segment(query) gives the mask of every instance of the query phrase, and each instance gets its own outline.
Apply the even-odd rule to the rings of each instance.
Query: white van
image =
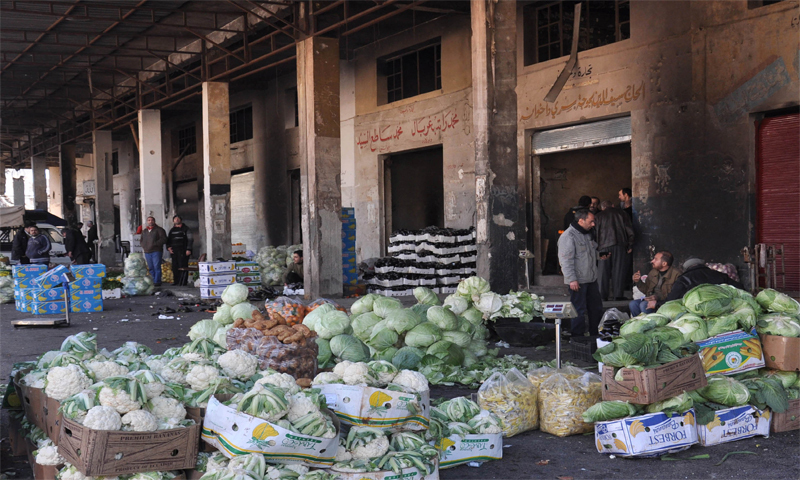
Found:
[[[66,255],[66,251],[63,234],[56,227],[48,223],[37,223],[37,227],[41,234],[47,235],[51,243],[50,258],[50,262],[55,264],[70,265],[71,259]],[[9,242],[2,242],[2,254],[10,258],[11,256],[11,241],[21,227],[11,228],[9,232],[3,232],[8,234]],[[11,261],[12,264],[19,263],[16,261]]]

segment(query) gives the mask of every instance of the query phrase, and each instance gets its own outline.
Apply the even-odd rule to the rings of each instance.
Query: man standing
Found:
[[[586,330],[585,318],[588,313],[590,335],[597,335],[598,327],[602,314],[602,302],[597,283],[597,243],[592,240],[591,231],[595,225],[594,215],[587,209],[578,209],[575,213],[575,219],[558,240],[558,255],[564,277],[564,282],[569,285],[570,293],[570,300],[579,315],[571,321],[571,336],[582,336]]]
[[[36,225],[34,222],[28,221],[24,223],[24,228],[18,230],[12,241],[12,248],[11,261],[20,264],[30,264],[30,260],[27,256],[26,253],[30,236],[30,229]]]
[[[193,243],[192,236],[190,229],[182,223],[182,218],[176,215],[173,218],[173,226],[168,234],[167,243],[168,250],[172,256],[173,285],[178,286],[183,286],[187,284],[188,272],[188,260],[191,255],[191,248]]]
[[[147,219],[147,227],[142,231],[140,244],[144,253],[149,271],[153,279],[155,286],[161,286],[161,265],[163,248],[167,240],[167,236],[165,230],[161,227],[157,225],[154,217],[150,216]]]
[[[579,209],[587,209],[591,206],[592,200],[590,196],[584,196],[586,195],[580,197],[579,201],[577,206],[571,207],[565,215],[564,220],[563,230],[567,230],[569,226],[573,223],[575,212]]]
[[[30,237],[27,244],[26,255],[30,260],[30,264],[44,264],[46,265],[50,263],[50,257],[49,253],[51,249],[51,242],[47,235],[40,233],[38,228],[34,225],[28,229]]]
[[[620,201],[620,208],[626,212],[632,220],[632,190],[629,188],[623,188],[618,192],[618,196]]]
[[[612,298],[619,300],[624,299],[623,294],[630,267],[630,255],[634,241],[634,233],[631,220],[622,210],[615,208],[609,200],[601,203],[601,210],[595,216],[595,229],[599,253],[603,256],[610,254],[610,258],[598,261],[598,285],[601,297],[605,301],[608,297],[610,289],[612,293]]]
[[[739,282],[732,279],[727,274],[710,269],[705,265],[705,261],[696,257],[691,257],[683,263],[684,273],[677,278],[671,291],[667,296],[666,301],[681,299],[690,290],[696,286],[703,284],[727,284],[735,287],[739,289],[744,289],[743,285]]]
[[[590,212],[594,214],[596,214],[600,211],[601,207],[601,202],[599,198],[599,197],[592,196],[591,199],[591,203],[589,207]]]
[[[76,227],[71,225],[64,230],[65,242],[65,247],[68,257],[72,259],[72,263],[78,265],[88,264],[90,259],[90,251],[82,234]]]
[[[97,261],[96,248],[96,242],[98,239],[98,235],[97,226],[92,221],[88,221],[87,224],[88,228],[87,237],[86,241],[87,241],[90,251],[91,261]]]
[[[298,250],[293,253],[293,263],[287,268],[282,277],[283,282],[285,286],[290,284],[303,283],[304,279],[303,264],[303,250]]]
[[[655,312],[657,308],[667,300],[680,273],[677,269],[672,267],[674,259],[673,255],[667,251],[663,251],[656,254],[651,262],[652,269],[647,276],[646,281],[642,282],[640,270],[633,274],[633,280],[637,288],[647,296],[642,299],[631,301],[629,305],[632,318],[642,313],[651,313]]]

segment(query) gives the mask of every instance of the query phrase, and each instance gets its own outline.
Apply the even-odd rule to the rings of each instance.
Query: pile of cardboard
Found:
[[[28,312],[37,315],[66,313],[69,304],[70,312],[98,312],[103,310],[102,278],[107,274],[103,264],[73,265],[68,269],[64,266],[59,266],[47,272],[47,265],[30,264],[13,266],[16,309],[21,312]],[[69,272],[75,280],[70,282],[67,289],[63,286],[65,277]]]
[[[251,293],[259,288],[261,284],[261,277],[259,263],[249,261],[245,262],[223,261],[218,262],[198,262],[199,279],[201,298],[220,298],[225,287],[234,283],[238,283],[246,285]]]

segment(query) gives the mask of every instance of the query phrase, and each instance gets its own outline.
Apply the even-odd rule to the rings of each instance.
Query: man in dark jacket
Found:
[[[68,257],[72,259],[72,263],[78,265],[88,264],[90,260],[90,250],[81,232],[74,226],[70,225],[68,228],[64,229],[65,243],[65,247]]]
[[[634,241],[634,232],[632,223],[627,214],[620,209],[614,208],[611,201],[603,201],[600,206],[601,210],[595,215],[595,228],[598,246],[598,251],[603,256],[610,253],[610,257],[598,262],[598,286],[602,300],[607,300],[611,289],[613,299],[620,300],[624,299],[623,293],[627,280],[627,274],[631,266],[631,254]]]
[[[29,264],[30,260],[26,254],[28,243],[30,236],[29,232],[30,228],[36,225],[34,222],[27,221],[29,222],[25,222],[24,228],[18,230],[12,241],[11,261],[16,261],[20,264]]]
[[[91,255],[91,260],[96,262],[97,258],[96,249],[97,248],[96,241],[99,239],[98,234],[97,226],[91,221],[87,222],[88,229],[86,241],[89,247]]]
[[[565,213],[563,230],[566,231],[573,222],[575,216],[575,212],[580,209],[589,209],[592,203],[592,197],[583,195],[585,196],[580,197],[580,198],[577,206],[571,207],[566,214]]]
[[[669,295],[667,296],[666,301],[681,299],[690,290],[696,286],[703,284],[728,284],[740,289],[744,289],[743,285],[739,282],[732,279],[726,274],[710,269],[705,265],[705,261],[696,257],[691,257],[683,263],[684,273],[677,278]]]
[[[167,244],[168,250],[172,256],[173,285],[179,286],[183,286],[187,284],[188,272],[188,260],[191,255],[191,248],[193,243],[190,229],[182,223],[182,219],[176,215],[173,218],[173,228],[168,232]]]
[[[167,240],[167,236],[165,230],[161,227],[157,225],[154,217],[150,216],[147,219],[147,227],[143,229],[140,242],[147,263],[148,269],[153,279],[155,286],[161,286],[161,267],[163,248]]]
[[[50,263],[50,257],[49,253],[52,246],[49,238],[46,234],[40,233],[39,229],[34,225],[28,229],[30,238],[29,238],[26,251],[26,256],[30,259],[30,263],[35,264],[44,264],[46,265]]]
[[[632,277],[635,285],[640,291],[646,295],[643,299],[634,300],[629,303],[630,312],[632,317],[637,316],[642,313],[652,313],[656,311],[658,307],[665,302],[681,272],[673,267],[674,257],[669,251],[661,251],[656,254],[651,262],[652,268],[647,276],[645,281],[642,281],[641,271],[637,271]]]

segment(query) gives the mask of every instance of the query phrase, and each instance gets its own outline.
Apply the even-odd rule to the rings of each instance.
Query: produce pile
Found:
[[[260,266],[262,283],[264,286],[281,285],[281,278],[285,269],[293,263],[292,254],[298,250],[302,250],[302,245],[291,245],[289,246],[279,246],[275,247],[271,246],[262,247],[253,259]]]
[[[0,304],[10,303],[14,303],[15,299],[14,292],[14,282],[12,276],[0,276]]]
[[[230,459],[217,451],[212,453],[202,452],[198,454],[198,461],[195,469],[205,474],[200,478],[204,480],[246,480],[275,479],[298,480],[335,480],[336,476],[328,473],[323,470],[311,470],[307,467],[302,465],[268,465],[263,455],[255,453],[240,456]]]
[[[161,269],[162,281],[164,283],[174,283],[174,278],[172,266],[172,259],[163,259],[160,268]]]
[[[123,293],[128,296],[145,295],[150,295],[154,289],[154,283],[152,278],[150,277],[145,258],[142,253],[135,252],[130,254],[125,260],[124,265],[124,275],[122,279],[123,287]]]

